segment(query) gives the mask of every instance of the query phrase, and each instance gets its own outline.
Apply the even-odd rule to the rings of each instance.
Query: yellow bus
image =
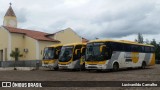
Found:
[[[58,70],[59,69],[58,64],[58,60],[60,52],[62,45],[58,44],[59,45],[52,45],[48,47],[45,48],[43,52],[44,52],[43,55],[42,66],[48,68],[52,70]]]
[[[87,43],[86,48],[86,49],[85,68],[89,70],[93,70],[91,69],[98,70],[105,70],[110,69],[116,71],[120,69],[121,68],[132,68],[139,67],[144,68],[147,66],[151,66],[155,64],[155,50],[153,45],[140,44],[140,43],[130,41],[120,40],[94,40]]]
[[[86,44],[82,43],[74,43],[65,45],[61,48],[61,52],[59,58],[59,68],[64,69],[71,69],[73,70],[76,69],[74,70],[83,69],[85,68],[84,60],[86,47]]]

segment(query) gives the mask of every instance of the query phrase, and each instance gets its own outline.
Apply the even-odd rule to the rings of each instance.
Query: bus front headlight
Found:
[[[70,62],[69,64],[68,62],[68,67],[71,68],[72,66],[72,62]]]

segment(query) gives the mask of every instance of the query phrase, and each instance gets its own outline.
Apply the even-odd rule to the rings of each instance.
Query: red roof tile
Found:
[[[8,31],[12,33],[16,33],[25,34],[27,36],[37,40],[44,41],[58,42],[61,42],[57,40],[55,40],[46,36],[47,35],[49,34],[47,33],[42,32],[38,31],[30,30],[25,29],[15,28],[11,27],[3,26],[4,28],[8,30]]]
[[[82,37],[82,43],[86,43],[90,41],[88,40],[87,39]]]

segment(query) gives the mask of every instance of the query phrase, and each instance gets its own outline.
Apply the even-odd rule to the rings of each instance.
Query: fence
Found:
[[[41,60],[27,60],[23,61],[0,61],[0,67],[41,67],[42,65]]]

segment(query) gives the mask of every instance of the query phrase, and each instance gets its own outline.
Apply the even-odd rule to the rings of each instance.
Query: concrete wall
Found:
[[[11,33],[11,51],[13,50],[14,52],[16,47],[17,48],[18,48],[20,52],[20,54],[24,55],[18,59],[20,60],[37,60],[36,55],[36,46],[37,48],[36,41],[38,41],[34,39],[24,35],[25,34]],[[24,49],[27,49],[28,51],[29,52],[24,52]],[[12,60],[14,60],[14,58],[9,59]],[[8,54],[12,53],[10,52],[8,52]]]
[[[25,39],[24,46],[23,50],[26,49],[28,49],[28,52],[24,52],[24,50],[23,53],[24,60],[36,60],[36,46],[37,48],[36,41],[38,41],[34,39],[27,36],[25,36],[25,37],[24,41]]]
[[[79,43],[80,42],[81,43],[82,42],[82,38],[70,28],[68,28],[66,29],[56,33],[54,36],[52,36],[50,37],[60,41],[62,45],[63,44],[75,43]]]
[[[8,46],[9,48],[9,37],[10,33],[2,27],[0,27],[0,50],[3,50],[3,60],[8,60],[9,56],[8,54],[9,50]],[[2,61],[1,59],[0,61]],[[6,54],[5,55],[5,53],[6,53]],[[1,56],[0,55],[0,57],[1,57]]]
[[[7,53],[7,58],[6,58],[3,59],[7,61],[0,61],[0,66],[3,67],[14,67],[15,62],[12,60],[14,60],[13,58],[9,59],[8,58],[10,58],[10,54],[13,49],[14,51],[16,47],[17,48],[20,50],[21,54],[23,54],[23,57],[19,58],[20,61],[16,61],[16,66],[19,67],[36,67],[38,61],[40,67],[41,65],[41,61],[37,60],[36,57],[36,41],[38,41],[34,39],[27,36],[25,36],[22,34],[13,33],[9,33],[8,31],[1,27],[0,30],[0,50],[5,50],[6,47],[7,49]],[[25,53],[24,50],[26,48],[28,49],[28,53]],[[5,52],[3,52],[4,56],[6,56],[5,54],[6,54]],[[10,48],[11,50],[8,49]]]
[[[11,50],[14,51],[15,51],[15,48],[18,48],[21,54],[23,54],[24,45],[25,39],[24,38],[24,34],[11,33]],[[24,60],[24,57],[20,57],[19,60]],[[11,60],[14,60],[14,58],[11,58]],[[10,54],[10,53],[9,52],[9,54]]]
[[[17,25],[17,21],[16,17],[10,16],[5,16],[4,19],[3,24],[4,26],[15,27],[16,29]]]
[[[45,47],[55,44],[59,44],[55,42],[43,41],[39,41],[34,39],[27,36],[25,36],[22,34],[20,34],[12,33],[12,50],[15,50],[15,48],[19,48],[20,51],[23,55],[24,56],[18,59],[21,60],[42,60],[43,56],[43,51]],[[29,52],[24,52],[24,49],[27,49],[28,51]]]

